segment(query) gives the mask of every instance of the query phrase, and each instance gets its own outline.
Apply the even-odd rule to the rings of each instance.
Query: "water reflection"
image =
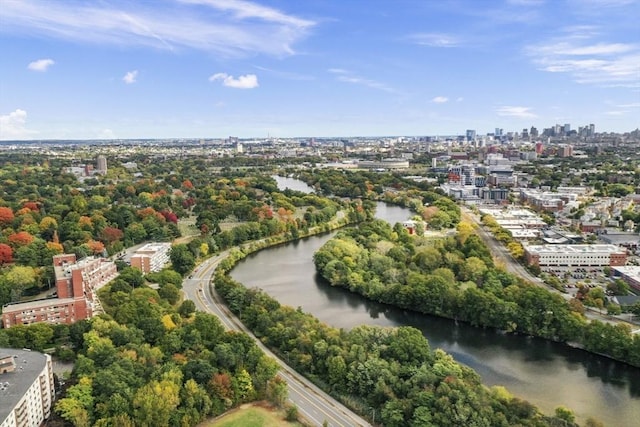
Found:
[[[504,385],[515,395],[530,401],[547,413],[553,413],[556,406],[563,405],[573,409],[581,422],[592,416],[610,426],[634,425],[633,420],[640,420],[640,370],[614,361],[557,343],[530,337],[510,335],[487,329],[475,328],[460,322],[406,311],[369,301],[344,289],[332,287],[316,274],[312,259],[313,254],[335,233],[330,233],[271,248],[250,256],[238,265],[231,273],[234,278],[249,287],[260,287],[283,304],[301,308],[324,322],[336,327],[348,329],[361,324],[388,326],[408,325],[418,328],[428,339],[432,348],[442,348],[456,359],[477,371],[486,385]],[[410,216],[410,212],[401,208],[385,206],[380,211],[390,214],[391,221],[402,221]]]

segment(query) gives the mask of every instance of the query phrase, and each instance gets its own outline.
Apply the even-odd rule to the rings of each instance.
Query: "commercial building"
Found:
[[[386,158],[381,161],[372,161],[362,160],[358,161],[357,166],[364,169],[387,170],[396,170],[405,169],[409,168],[409,161],[405,159],[391,158]]]
[[[626,264],[627,256],[626,250],[615,245],[599,244],[593,245],[523,245],[525,252],[525,257],[528,264],[543,267],[588,267],[623,266]]]
[[[38,427],[50,416],[55,396],[55,391],[51,357],[48,355],[33,351],[7,348],[0,348],[0,427]]]
[[[161,270],[169,260],[169,252],[171,247],[171,243],[149,243],[137,250],[131,257],[131,266],[140,270],[145,274],[152,272],[156,272]]]
[[[55,324],[63,323],[70,324],[76,321],[89,318],[101,310],[100,304],[96,294],[97,290],[118,276],[116,264],[106,259],[89,257],[77,262],[75,254],[62,254],[53,257],[53,262],[56,284],[56,298],[45,299],[5,305],[3,309],[2,320],[4,327],[8,328],[17,324],[27,324],[43,322]]]
[[[612,270],[614,277],[618,277],[625,281],[631,287],[637,291],[640,291],[640,266],[621,266],[617,267],[613,267]]]

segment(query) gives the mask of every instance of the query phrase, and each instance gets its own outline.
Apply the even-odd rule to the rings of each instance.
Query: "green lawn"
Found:
[[[296,423],[291,423],[284,420],[284,415],[280,413],[258,406],[252,406],[244,405],[242,407],[214,420],[201,423],[198,427],[268,427],[291,426],[299,426],[302,424]]]

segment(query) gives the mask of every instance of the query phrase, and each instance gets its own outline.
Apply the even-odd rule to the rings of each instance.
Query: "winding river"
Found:
[[[385,326],[412,326],[421,330],[433,348],[441,348],[478,372],[486,385],[504,385],[515,395],[531,402],[550,415],[558,405],[563,405],[572,409],[581,423],[591,416],[610,426],[631,427],[640,423],[640,369],[635,368],[556,343],[534,338],[502,334],[496,331],[480,329],[446,319],[413,313],[369,301],[343,289],[333,288],[316,275],[312,255],[336,233],[328,233],[260,251],[246,258],[232,272],[232,277],[248,287],[260,287],[283,304],[301,308],[326,323],[336,327],[348,329],[361,324]],[[393,223],[407,219],[412,213],[407,209],[379,203],[376,216]],[[305,191],[312,190],[302,182],[286,178],[277,178],[279,187]]]

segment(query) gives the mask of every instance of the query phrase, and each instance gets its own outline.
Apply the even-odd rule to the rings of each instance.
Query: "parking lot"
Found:
[[[592,288],[599,286],[606,290],[607,285],[610,280],[604,273],[602,268],[592,267],[555,267],[545,267],[541,271],[549,275],[556,277],[560,279],[566,292],[570,294],[575,295],[580,285],[586,286]]]

